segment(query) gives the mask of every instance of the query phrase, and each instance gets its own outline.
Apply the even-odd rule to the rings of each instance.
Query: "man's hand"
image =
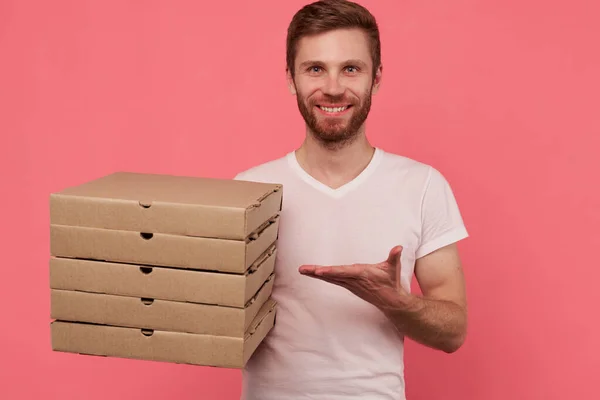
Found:
[[[309,276],[344,287],[364,300],[374,305],[385,312],[403,310],[409,310],[416,298],[403,289],[396,277],[400,275],[400,258],[402,251],[402,246],[396,246],[390,252],[387,260],[374,264],[357,264],[338,266],[327,266],[303,265],[298,269],[301,274]]]
[[[465,340],[467,323],[467,309],[462,268],[456,245],[452,244],[437,250],[417,260],[415,266],[415,274],[424,296],[419,296],[408,293],[400,284],[398,279],[401,270],[400,257],[402,250],[401,246],[394,247],[385,261],[374,264],[359,264],[332,266],[302,265],[298,270],[302,274],[341,286],[380,309],[401,333],[424,345],[450,353],[456,351]]]

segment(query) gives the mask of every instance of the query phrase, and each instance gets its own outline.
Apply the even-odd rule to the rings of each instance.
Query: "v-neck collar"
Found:
[[[366,167],[353,179],[340,187],[335,189],[328,186],[316,179],[302,168],[297,159],[295,151],[291,151],[287,156],[288,162],[290,166],[298,175],[301,179],[314,188],[334,198],[340,198],[363,183],[373,172],[380,162],[384,152],[379,148],[375,147],[373,156]]]

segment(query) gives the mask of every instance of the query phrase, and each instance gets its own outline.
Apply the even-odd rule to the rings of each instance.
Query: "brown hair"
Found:
[[[375,17],[363,6],[348,0],[320,0],[307,5],[300,9],[294,16],[288,28],[287,35],[286,64],[293,78],[294,74],[294,63],[297,51],[297,43],[303,37],[327,32],[332,30],[358,28],[364,30],[369,37],[371,48],[371,55],[373,63],[373,79],[381,61],[381,48],[379,30]]]

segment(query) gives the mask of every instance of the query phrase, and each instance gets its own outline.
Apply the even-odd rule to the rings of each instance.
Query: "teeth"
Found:
[[[339,112],[343,111],[347,108],[346,106],[342,107],[337,107],[331,108],[333,107],[325,107],[321,106],[320,108],[325,111],[327,112],[331,112],[331,113],[335,112]]]

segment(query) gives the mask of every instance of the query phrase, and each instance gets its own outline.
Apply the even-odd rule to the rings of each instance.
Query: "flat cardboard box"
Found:
[[[245,308],[227,307],[223,306],[124,296],[55,289],[51,289],[51,319],[73,322],[79,322],[135,328],[144,328],[165,331],[173,331],[189,333],[236,337],[243,337],[245,333],[261,308],[270,297],[272,291],[274,275],[271,275],[256,295]]]
[[[132,231],[60,225],[54,224],[50,226],[50,246],[51,256],[58,257],[88,259],[115,262],[186,268],[191,269],[244,274],[250,267],[278,238],[279,215],[276,215],[263,224],[256,235],[244,240],[219,239],[176,235],[161,233],[148,234]]]
[[[231,337],[152,330],[57,321],[51,322],[51,343],[54,351],[143,360],[228,368],[243,368],[261,343],[272,329],[275,323],[277,303],[270,298],[263,306],[246,333],[243,337]]]
[[[237,180],[122,172],[118,172],[75,186],[69,187],[50,196],[50,225],[126,231],[247,241],[268,220],[280,212],[282,200],[282,185]]]
[[[274,272],[275,260],[278,251],[275,243],[243,274],[234,274],[214,272],[194,271],[185,269],[165,267],[157,267],[135,264],[114,263],[90,260],[51,257],[49,262],[50,288],[65,290],[149,298],[244,308],[257,293],[269,276]]]

